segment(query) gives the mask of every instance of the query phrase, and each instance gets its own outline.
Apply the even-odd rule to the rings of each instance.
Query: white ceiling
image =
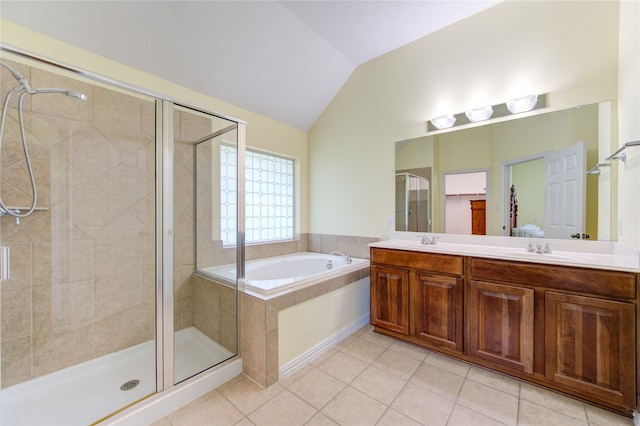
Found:
[[[87,1],[1,1],[0,17],[46,35],[227,102],[307,131],[358,65],[496,4],[500,0],[411,1]]]

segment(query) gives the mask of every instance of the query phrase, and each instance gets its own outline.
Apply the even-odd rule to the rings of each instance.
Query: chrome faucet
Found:
[[[535,243],[535,249],[532,242],[528,242],[525,251],[529,253],[549,254],[553,253],[552,252],[550,243],[547,242],[543,244],[541,241]]]
[[[421,244],[426,245],[436,245],[436,238],[439,238],[434,236],[431,238],[429,238],[429,236],[425,234],[426,235],[418,236],[418,238],[421,238]]]
[[[333,250],[329,252],[329,255],[336,255],[340,256],[344,258],[347,264],[351,264],[352,263],[352,259],[350,255],[342,253],[342,252],[335,250]]]

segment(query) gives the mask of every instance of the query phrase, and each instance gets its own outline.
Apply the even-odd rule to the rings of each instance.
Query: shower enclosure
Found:
[[[42,96],[24,95],[21,118],[17,95],[8,102],[0,152],[0,197],[4,206],[0,214],[0,245],[10,248],[10,277],[0,282],[1,320],[0,360],[1,366],[2,424],[91,424],[143,399],[172,387],[237,355],[237,283],[229,283],[219,298],[201,298],[194,283],[197,258],[206,257],[213,263],[231,263],[243,260],[242,224],[234,223],[237,244],[223,248],[220,239],[220,153],[210,147],[224,128],[224,145],[234,147],[234,161],[241,164],[244,145],[244,123],[184,105],[91,75],[65,71],[3,47],[2,56],[2,100],[19,83],[11,71],[16,71],[32,89],[56,87],[87,96],[82,103],[60,91]],[[237,220],[242,190],[227,193],[225,208]],[[196,216],[207,217],[208,229],[196,229]],[[34,198],[31,181],[35,182],[38,202],[30,209]],[[196,183],[196,171],[207,177]],[[22,146],[22,126],[27,149]]]
[[[396,173],[396,231],[423,232],[431,232],[430,194],[429,181],[425,178],[409,173]]]

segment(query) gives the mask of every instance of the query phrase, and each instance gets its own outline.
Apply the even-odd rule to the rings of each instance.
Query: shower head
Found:
[[[61,93],[67,96],[75,98],[87,103],[88,98],[85,94],[78,92],[66,89],[50,88],[34,89],[26,78],[11,66],[3,62],[0,62],[0,65],[5,67],[18,82],[19,82],[22,89],[15,88],[18,91],[23,89],[26,92],[31,95],[45,93]]]
[[[84,93],[68,90],[66,90],[65,93],[66,96],[72,97],[84,102],[86,102],[88,101],[88,97]]]
[[[33,94],[60,93],[70,97],[75,98],[84,102],[88,100],[88,96],[82,93],[66,89],[56,88],[36,88]]]

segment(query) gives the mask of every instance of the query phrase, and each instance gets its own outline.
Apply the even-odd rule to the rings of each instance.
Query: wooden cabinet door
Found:
[[[407,335],[409,334],[409,273],[407,270],[395,268],[372,265],[371,270],[370,284],[371,288],[370,294],[371,306],[371,324],[375,326]]]
[[[486,200],[470,200],[471,208],[471,216],[472,220],[471,227],[473,235],[486,235]]]
[[[463,283],[461,278],[416,272],[412,277],[411,285],[412,315],[412,334],[430,345],[438,347],[444,347],[461,353],[463,349]]]
[[[471,280],[469,288],[469,351],[472,356],[526,373],[533,374],[534,336],[534,290],[512,286]]]
[[[582,392],[595,396],[602,401],[628,407],[635,405],[635,382],[636,372],[634,356],[635,351],[634,304],[560,293],[545,292],[545,341],[546,349],[545,374],[548,379]]]

